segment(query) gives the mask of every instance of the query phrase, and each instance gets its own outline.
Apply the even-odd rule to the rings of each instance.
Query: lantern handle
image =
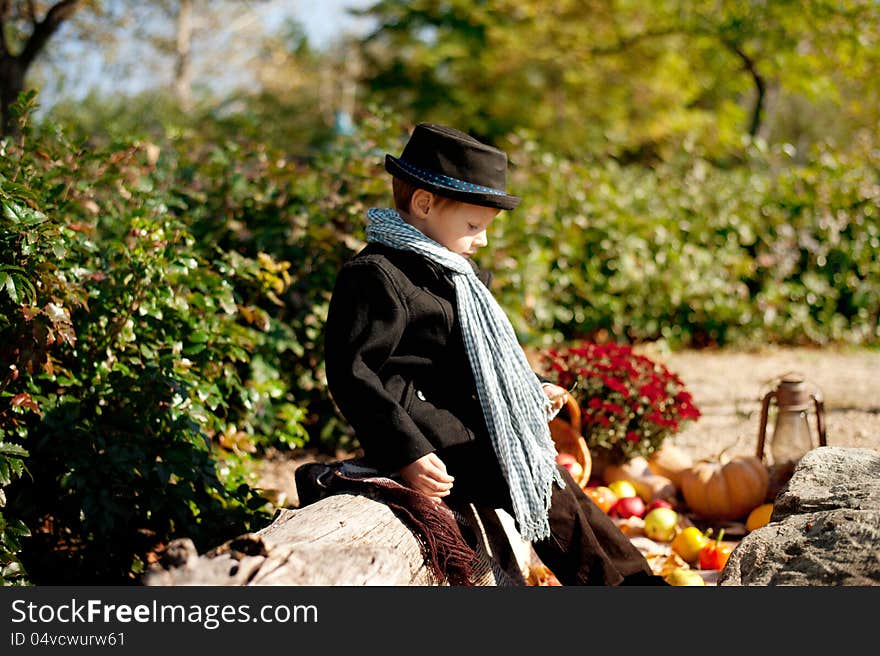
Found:
[[[827,446],[826,431],[824,416],[824,402],[820,392],[816,392],[815,394],[810,394],[815,406],[817,422],[817,426],[819,437],[819,446]]]
[[[775,396],[775,390],[772,390],[763,397],[761,410],[756,457],[764,463],[764,450],[766,429],[768,420],[769,407],[770,401]]]

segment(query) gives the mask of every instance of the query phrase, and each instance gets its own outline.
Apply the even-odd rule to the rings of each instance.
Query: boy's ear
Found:
[[[434,202],[434,194],[422,188],[417,188],[413,193],[410,203],[410,212],[419,218],[425,218],[429,214],[431,206]]]

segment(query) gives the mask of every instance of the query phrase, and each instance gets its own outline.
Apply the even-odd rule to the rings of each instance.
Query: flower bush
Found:
[[[546,376],[553,382],[567,389],[578,383],[572,392],[582,409],[582,431],[590,450],[607,456],[609,463],[623,463],[637,456],[646,457],[658,449],[666,438],[679,431],[685,422],[699,419],[700,413],[680,378],[662,365],[643,355],[634,353],[631,347],[624,345],[583,342],[559,350],[549,349],[540,353],[540,363]]]

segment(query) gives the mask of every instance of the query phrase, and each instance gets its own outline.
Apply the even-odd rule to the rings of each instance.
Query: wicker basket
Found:
[[[565,404],[560,412],[549,424],[550,432],[559,453],[568,453],[576,458],[577,462],[581,465],[583,472],[577,482],[581,487],[586,486],[590,478],[592,469],[592,460],[587,444],[581,433],[581,409],[576,400],[570,393],[566,392]]]

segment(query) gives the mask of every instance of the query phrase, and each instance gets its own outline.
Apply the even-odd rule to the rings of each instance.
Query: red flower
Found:
[[[662,426],[664,425],[666,421],[662,415],[659,410],[654,410],[649,414],[647,415],[646,419],[655,423]]]
[[[605,403],[603,409],[607,412],[613,414],[624,415],[625,413],[624,408],[617,404],[613,403]]]
[[[639,395],[647,398],[652,404],[665,396],[663,390],[652,381],[639,387],[638,391]]]
[[[608,377],[604,379],[605,384],[612,390],[617,392],[624,396],[624,398],[628,398],[630,393],[628,389],[618,380],[614,378]]]
[[[586,408],[584,415],[584,435],[591,449],[607,451],[614,461],[623,462],[637,455],[647,456],[657,449],[666,437],[678,431],[683,423],[698,419],[700,413],[679,377],[660,364],[643,355],[633,353],[632,348],[626,345],[583,342],[567,348],[549,350],[541,354],[549,380],[567,388],[576,381],[580,384],[574,393],[579,403]]]

